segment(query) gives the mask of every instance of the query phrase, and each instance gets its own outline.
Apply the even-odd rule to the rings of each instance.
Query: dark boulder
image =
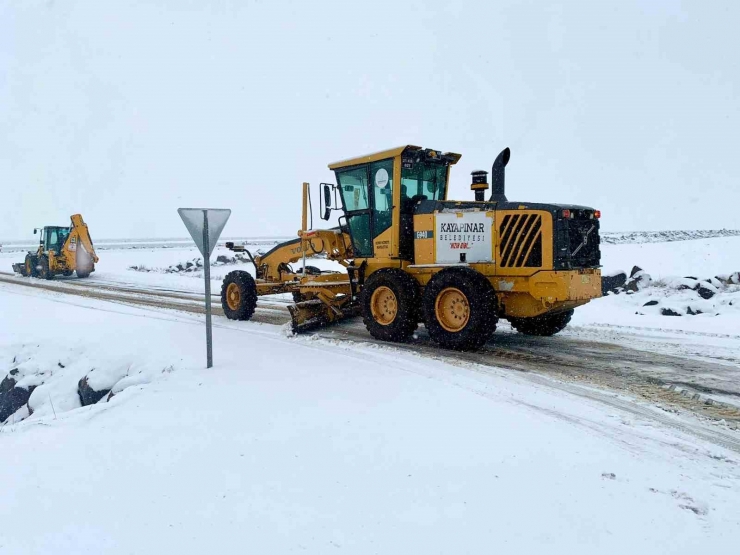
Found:
[[[651,306],[655,306],[659,304],[660,303],[656,300],[650,300],[643,305],[643,307]]]
[[[602,295],[606,295],[610,292],[617,293],[625,284],[627,280],[627,276],[625,272],[621,272],[610,276],[602,276]]]
[[[696,290],[699,286],[699,281],[695,278],[689,277],[685,277],[680,280],[680,283],[677,288],[679,290]]]
[[[711,299],[717,292],[717,288],[709,284],[700,283],[695,290],[699,296],[705,299]]]
[[[83,377],[78,383],[78,395],[82,406],[86,406],[94,404],[110,393],[110,389],[105,389],[98,391],[93,389],[88,382],[87,377]]]
[[[682,316],[681,314],[669,308],[662,308],[661,310],[661,314],[665,316]]]
[[[0,422],[4,422],[19,409],[25,405],[36,386],[31,386],[27,388],[17,386],[14,378],[8,375],[0,383]],[[17,370],[14,371],[17,375]]]
[[[18,374],[18,370],[13,368],[9,373],[0,383],[0,394],[5,393],[11,390],[16,385],[16,380],[12,377]]]
[[[719,289],[723,287],[724,284],[719,280],[715,277],[711,278],[704,280],[708,283],[719,290]]]
[[[623,290],[628,293],[632,292],[636,292],[649,286],[652,281],[651,276],[635,265],[631,276],[627,281],[623,287]]]

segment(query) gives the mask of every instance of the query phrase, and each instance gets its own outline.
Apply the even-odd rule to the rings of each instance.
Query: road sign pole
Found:
[[[227,209],[179,208],[178,213],[198,248],[203,256],[204,264],[206,327],[207,368],[211,368],[213,364],[212,347],[212,320],[211,297],[210,262],[211,252],[215,246],[232,211]]]
[[[213,367],[212,344],[212,330],[211,307],[211,292],[210,269],[210,251],[209,238],[208,215],[208,210],[203,210],[204,218],[203,235],[204,253],[205,300],[206,312],[206,335],[207,357],[207,368]]]

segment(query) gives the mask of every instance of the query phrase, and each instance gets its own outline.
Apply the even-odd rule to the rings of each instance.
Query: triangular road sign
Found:
[[[209,259],[213,251],[217,241],[231,214],[231,209],[184,208],[179,208],[178,212],[190,234],[205,259]],[[204,236],[203,232],[207,221],[208,228],[208,253],[204,252]]]

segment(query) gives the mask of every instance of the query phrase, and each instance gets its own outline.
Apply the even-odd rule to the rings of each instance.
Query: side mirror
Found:
[[[320,184],[322,188],[321,201],[321,218],[324,220],[328,220],[330,216],[332,208],[332,185],[325,183]]]
[[[37,230],[38,229],[34,228],[33,233],[36,234],[37,234]]]

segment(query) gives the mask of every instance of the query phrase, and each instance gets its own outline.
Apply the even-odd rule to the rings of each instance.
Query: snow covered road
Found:
[[[652,328],[636,330],[628,326],[573,326],[564,333],[552,338],[532,337],[514,333],[503,320],[493,341],[478,353],[448,353],[433,346],[422,327],[413,343],[393,348],[457,364],[461,360],[487,366],[535,373],[560,380],[603,389],[639,398],[648,403],[679,412],[687,411],[702,418],[726,422],[735,430],[740,424],[740,335],[675,331]],[[203,295],[192,292],[105,280],[62,280],[48,281],[22,278],[0,273],[0,288],[4,284],[33,288],[131,305],[199,314],[203,313]],[[379,344],[367,333],[359,317],[313,333],[313,336],[357,344]],[[281,325],[289,323],[287,295],[260,298],[253,321]],[[222,317],[217,294],[214,294],[214,313]],[[216,319],[222,325],[235,325],[224,318]]]

